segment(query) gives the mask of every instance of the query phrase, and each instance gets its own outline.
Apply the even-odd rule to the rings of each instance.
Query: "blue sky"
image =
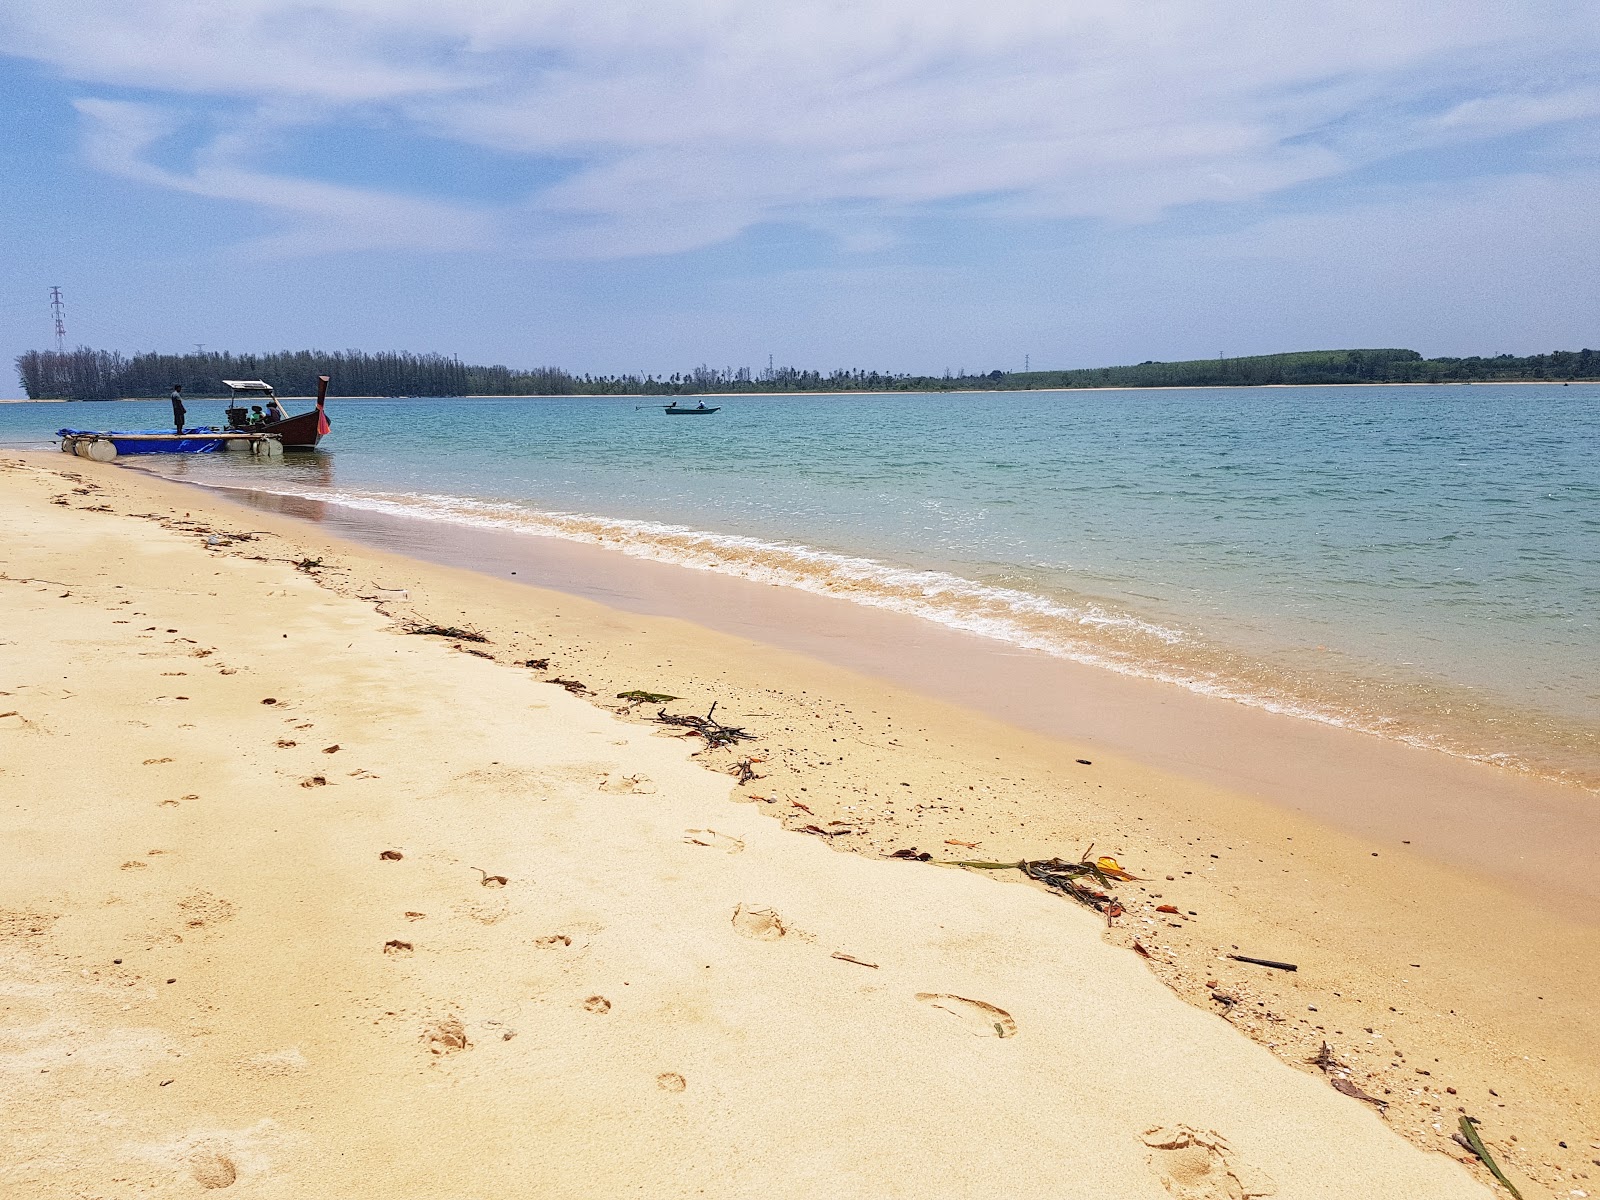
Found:
[[[63,287],[71,343],[121,349],[434,349],[473,361],[667,373],[695,366],[861,366],[914,371],[1069,366],[1341,346],[1409,346],[1432,356],[1600,345],[1600,6],[1589,0],[1349,0],[1246,6],[1209,0],[772,0],[546,0],[5,0],[0,5],[0,165],[8,182],[0,218],[0,356],[52,345],[48,289]]]

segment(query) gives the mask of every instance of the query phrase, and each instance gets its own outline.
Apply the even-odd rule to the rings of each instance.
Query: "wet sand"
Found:
[[[1600,922],[1600,795],[1369,735],[1223,700],[1022,649],[905,615],[793,590],[636,558],[579,543],[372,513],[293,496],[230,488],[226,495],[262,511],[298,517],[375,548],[564,592],[633,613],[684,619],[717,631],[795,652],[972,709],[1095,755],[1113,754],[1193,781],[1263,800],[1382,846],[1408,845],[1434,861],[1482,874],[1560,912]]]
[[[878,1164],[924,1174],[934,1161],[942,1169],[959,1160],[1006,1170],[1013,1194],[1031,1194],[1032,1176],[1017,1165],[1050,1163],[1051,1180],[1037,1180],[1058,1195],[1068,1185],[1085,1185],[1085,1194],[1167,1195],[1149,1162],[1174,1152],[1139,1142],[1133,1150],[1113,1148],[1103,1166],[1087,1167],[1068,1155],[1052,1160],[1001,1140],[1020,1156],[1000,1168],[992,1152],[968,1145],[967,1132],[993,1136],[994,1128],[1035,1130],[1035,1117],[1071,1123],[1108,1105],[1121,1113],[1125,1091],[1139,1100],[1135,1108],[1192,1104],[1187,1071],[1199,1064],[1207,1088],[1231,1093],[1256,1053],[1238,1033],[1272,1049],[1280,1061],[1261,1056],[1273,1079],[1289,1080],[1281,1110],[1254,1110],[1250,1130],[1221,1130],[1238,1146],[1261,1136],[1274,1146],[1272,1161],[1249,1164],[1277,1180],[1278,1195],[1429,1194],[1432,1186],[1387,1175],[1390,1159],[1368,1156],[1366,1138],[1386,1138],[1374,1107],[1335,1093],[1323,1073],[1304,1063],[1324,1041],[1349,1068],[1349,1082],[1388,1104],[1382,1119],[1393,1131],[1437,1152],[1423,1158],[1457,1172],[1444,1158],[1467,1156],[1447,1140],[1462,1109],[1483,1120],[1484,1135],[1528,1193],[1562,1195],[1600,1173],[1588,1161],[1596,1127],[1592,1047],[1596,1044],[1594,993],[1598,944],[1592,927],[1566,918],[1562,900],[1531,894],[1528,880],[1491,878],[1419,851],[1423,829],[1412,847],[1378,842],[1245,792],[1166,768],[1148,755],[1124,754],[1101,732],[1098,740],[1067,741],[1004,722],[976,707],[957,707],[871,676],[840,669],[821,652],[850,640],[819,616],[804,618],[815,644],[786,650],[748,636],[774,617],[753,601],[740,607],[741,620],[756,622],[739,637],[667,617],[626,612],[626,596],[650,596],[658,606],[669,601],[656,577],[633,569],[652,565],[620,562],[614,566],[633,582],[613,582],[607,604],[522,585],[517,581],[423,564],[413,558],[360,548],[303,523],[247,511],[175,485],[92,464],[69,464],[82,481],[71,486],[38,475],[61,466],[59,456],[33,456],[26,474],[40,494],[61,494],[49,517],[108,526],[72,551],[62,548],[49,577],[65,580],[72,565],[92,563],[136,572],[152,554],[165,565],[140,585],[153,591],[188,555],[213,573],[222,606],[206,634],[235,668],[265,672],[278,622],[288,622],[293,642],[316,635],[319,652],[309,668],[304,659],[273,662],[275,692],[294,691],[314,707],[319,731],[342,720],[360,721],[364,737],[375,739],[360,766],[389,780],[371,784],[378,799],[337,811],[337,837],[376,861],[373,832],[408,831],[422,852],[396,846],[438,874],[418,883],[430,898],[417,911],[441,904],[470,906],[483,893],[453,891],[453,867],[482,867],[488,873],[583,879],[583,904],[601,903],[595,886],[619,887],[641,873],[668,882],[689,869],[695,895],[725,883],[729,863],[759,842],[764,856],[756,874],[740,881],[773,880],[768,896],[749,896],[750,906],[771,908],[820,943],[879,965],[876,969],[826,957],[828,963],[887,979],[889,959],[932,944],[966,965],[964,979],[946,990],[929,982],[916,988],[932,996],[964,995],[1002,1008],[1018,1023],[1017,1038],[976,1038],[952,1048],[918,1043],[950,1076],[918,1068],[908,1075],[906,1062],[860,1057],[867,1049],[855,1042],[878,1019],[870,1010],[838,1008],[819,1016],[815,981],[824,978],[809,958],[788,963],[796,974],[781,981],[740,978],[792,1033],[803,1028],[804,1049],[778,1038],[786,1055],[842,1051],[849,1062],[871,1061],[889,1073],[875,1079],[852,1069],[845,1110],[875,1128],[908,1103],[896,1151],[871,1138]],[[302,918],[360,959],[362,972],[389,968],[403,951],[384,956],[377,942],[345,945],[346,930],[317,905],[350,905],[363,938],[375,936],[401,898],[368,912],[365,858],[355,890],[341,883],[361,858],[353,851],[328,880],[306,868],[292,871],[297,906],[247,869],[257,858],[228,843],[228,822],[195,831],[189,862],[205,860],[219,887],[272,895],[273,916],[293,928]],[[41,808],[29,804],[25,818],[38,862],[14,882],[0,902],[14,911],[62,909],[45,928],[71,930],[70,946],[52,948],[48,940],[67,934],[25,934],[46,939],[41,953],[60,970],[60,995],[71,999],[98,924],[117,921],[92,915],[103,910],[104,894],[122,890],[96,876],[93,884],[62,886],[53,849],[64,835]],[[1126,912],[1109,931],[1103,919],[1030,885],[1005,882],[1004,877],[914,863],[880,862],[888,852],[914,846],[937,858],[975,855],[989,860],[1077,856],[1091,840],[1097,852],[1112,854],[1146,881],[1118,888]],[[196,711],[224,722],[209,732],[211,742],[225,732],[242,750],[218,749],[214,770],[227,771],[233,786],[251,787],[259,774],[263,794],[249,802],[261,817],[287,802],[297,820],[321,812],[305,806],[326,794],[320,787],[298,788],[321,750],[309,746],[276,747],[262,722],[258,696],[237,710],[208,697]],[[893,1172],[865,1181],[867,1168],[854,1157],[842,1176],[837,1149],[843,1143],[835,1123],[816,1113],[813,1072],[800,1082],[746,1079],[748,1106],[769,1115],[773,1096],[798,1107],[789,1129],[823,1121],[826,1167],[804,1189],[799,1174],[816,1166],[816,1140],[802,1157],[793,1138],[778,1137],[789,1155],[772,1156],[772,1133],[756,1116],[766,1188],[779,1194],[831,1189],[828,1180],[851,1181],[831,1194],[898,1194]],[[683,696],[675,711],[703,711],[715,699],[727,721],[748,726],[760,736],[744,752],[763,760],[755,766],[761,776],[728,795],[731,780],[715,773],[733,766],[732,752],[705,753],[691,764],[680,742],[636,738],[656,729],[645,722],[650,710],[611,716],[590,707],[629,687]],[[409,1081],[426,1005],[413,996],[400,1005],[384,990],[388,976],[362,974],[356,991],[366,1014],[344,1032],[380,1056],[385,1078]],[[501,943],[488,922],[483,930],[454,925],[443,944],[492,981],[495,1003],[515,1009],[518,1037],[527,1032],[527,995],[501,994],[498,974],[519,972],[537,921],[531,908],[510,913],[525,939]],[[518,771],[574,760],[573,730],[541,741],[543,714],[527,702],[601,723],[577,760],[586,764],[587,776],[556,781],[562,794],[557,826],[539,826],[531,797],[550,782],[504,787],[492,769],[515,762]],[[686,860],[662,860],[661,827],[632,824],[666,804],[673,818],[744,841],[747,849],[701,877]],[[1037,1020],[1053,1029],[1047,1041],[1050,1060],[1040,1059],[1028,1078],[971,1057],[972,1045],[1022,1046]],[[824,889],[809,899],[775,899],[791,863],[869,880],[869,890],[855,894]],[[391,616],[482,628],[492,640],[486,644],[459,643],[460,651],[433,640],[387,633],[385,618],[373,615],[377,606]],[[7,551],[7,589],[12,610],[48,624],[48,610],[71,608],[48,590],[57,584],[21,585],[14,581],[45,575],[17,570],[16,555]],[[439,989],[449,975],[444,951],[384,926],[388,939],[414,942],[405,958],[406,971],[442,972],[408,980],[407,986]],[[155,842],[143,810],[125,819],[97,801],[91,818],[70,819],[98,839],[113,827],[123,839]],[[1340,1113],[1339,1148],[1323,1156],[1298,1122],[1312,1103]],[[1178,995],[1156,989],[1174,1007],[1154,1009],[1156,1029],[1176,1031],[1178,1042],[1148,1043],[1137,1063],[1116,1058],[1121,1050],[1155,1035],[1139,1022],[1149,1019],[1150,987],[1165,981]],[[651,916],[637,940],[621,939],[635,949],[681,916],[681,896],[650,891]],[[930,1086],[941,1097],[952,1079],[963,1100],[932,1123],[933,1135],[912,1132],[924,1120],[916,1093]],[[636,971],[624,964],[640,961],[611,958],[622,973],[620,986],[658,986],[682,964],[669,968],[657,955]],[[81,650],[55,646],[37,648],[39,684],[49,680],[58,660],[64,673],[83,675]],[[473,1076],[474,1098],[489,1114],[485,1127],[497,1128],[509,1102],[489,1076]],[[768,1049],[767,1025],[719,1024],[715,1038]],[[530,552],[548,575],[583,576],[567,553],[578,546]],[[120,664],[126,652],[117,630],[102,630],[87,662]],[[526,843],[561,855],[560,859],[505,866],[506,846]],[[1291,974],[1241,964],[1221,957],[1230,952],[1299,962],[1300,970]],[[707,1112],[666,1119],[678,1131],[691,1130],[693,1145],[707,1151]],[[493,1019],[456,996],[464,1026],[477,1031],[469,1039],[476,1050]],[[1241,1058],[1209,1061],[1206,1040],[1193,1041],[1193,1029],[1215,1031]],[[66,699],[53,700],[28,720],[73,727]],[[60,745],[36,750],[29,780],[47,779],[49,765],[63,762]],[[977,1194],[980,1175],[959,1167],[943,1195]],[[420,1072],[483,1059],[428,1049]],[[677,1022],[690,1020],[679,1008],[665,1024],[639,1026],[637,1037],[681,1036]],[[1024,1013],[991,995],[976,994],[1003,981],[1014,994],[1033,997]],[[106,764],[72,762],[80,793],[94,794],[96,772]],[[640,747],[672,751],[670,760],[627,760],[622,747],[598,748],[622,740],[630,754]],[[955,1014],[930,1001],[917,1001],[957,1024],[987,1009],[953,1004]],[[884,641],[887,659],[909,659],[919,644],[908,632],[902,641]],[[249,948],[281,960],[268,926],[257,926]],[[544,681],[555,678],[576,681],[594,694],[584,703]],[[642,1118],[620,1092],[606,1099],[659,1135],[655,1116]],[[439,827],[441,811],[467,805],[471,818],[448,830]],[[319,1031],[335,1060],[351,1047],[341,1047],[333,1025]],[[1443,1177],[1442,1196],[1470,1191],[1465,1176]],[[30,1100],[29,1113],[59,1112],[58,1097]],[[102,847],[106,871],[122,872],[120,851]],[[295,950],[310,968],[327,968],[309,945]],[[623,846],[636,870],[622,870],[608,857]],[[76,696],[103,672],[67,680]],[[281,1151],[297,1163],[329,1147],[313,1138],[315,1153]],[[587,1155],[594,1126],[562,1128],[580,1136]],[[499,1167],[475,1167],[474,1185],[490,1181]],[[1096,1126],[1094,1137],[1116,1140],[1135,1135]],[[1358,1186],[1336,1172],[1359,1168],[1369,1173]],[[748,1194],[749,1176],[715,1194]],[[213,1061],[205,1067],[218,1089],[227,1074]],[[1210,1161],[1217,1152],[1190,1145],[1182,1153]],[[679,994],[657,993],[664,1008],[688,1002]],[[614,797],[649,796],[642,811],[638,799],[619,810]],[[323,565],[295,571],[288,562],[321,558]],[[1156,1114],[1151,1123],[1175,1120],[1196,1126],[1196,1118]],[[1063,1083],[1064,1092],[1037,1091],[1046,1078]],[[228,972],[247,971],[243,964],[218,954]],[[400,1175],[370,1175],[392,1191]],[[233,973],[217,981],[225,992],[242,981]],[[837,1099],[839,1076],[817,1095]],[[234,589],[235,572],[261,591]],[[253,541],[234,541],[229,531],[256,531]],[[342,746],[361,746],[359,739],[330,733]],[[205,1156],[186,1142],[171,1154]],[[771,938],[786,951],[810,943]],[[229,1024],[225,1037],[243,1036],[244,1023]],[[91,601],[102,610],[113,604],[109,592]],[[746,1111],[723,1093],[723,1111]],[[554,1069],[542,1059],[517,1071]],[[905,1146],[919,1156],[913,1171],[904,1158]],[[138,784],[138,767],[116,769]],[[119,883],[152,867],[108,877]],[[603,595],[608,585],[587,581],[583,586]],[[476,650],[498,660],[497,665],[461,651]],[[434,1101],[406,1092],[423,1110]],[[729,964],[706,956],[709,971]],[[110,508],[110,512],[71,513],[70,509]],[[132,658],[167,646],[134,649]],[[139,909],[142,930],[154,917]],[[675,842],[709,854],[713,847]],[[689,1008],[697,1010],[707,1002],[698,994]],[[146,522],[117,514],[152,514]],[[1148,959],[1128,949],[1138,940]],[[610,990],[592,994],[617,1004]],[[190,892],[165,894],[173,904]],[[715,1169],[699,1180],[723,1180]],[[303,1047],[299,1053],[310,1063],[317,1057]],[[605,1177],[615,1189],[625,1175]],[[894,1029],[908,1018],[897,1009]],[[159,820],[159,798],[148,802]],[[149,740],[149,730],[125,735]],[[170,650],[175,660],[193,649]],[[354,789],[356,782],[339,781],[339,788]],[[458,1090],[466,1076],[450,1076]],[[456,1149],[443,1156],[462,1163]],[[191,1019],[215,1025],[215,1016]]]

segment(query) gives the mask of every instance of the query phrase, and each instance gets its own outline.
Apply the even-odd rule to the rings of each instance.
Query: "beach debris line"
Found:
[[[742,784],[765,778],[756,774],[753,767],[764,760],[751,757],[744,757],[739,760],[730,771],[736,778],[737,783]]]
[[[725,725],[715,720],[714,715],[717,704],[714,700],[706,716],[669,714],[663,707],[654,719],[659,724],[687,728],[693,734],[703,737],[712,749],[734,744],[742,740],[755,740],[756,735],[750,733],[741,727]]]
[[[1258,965],[1290,972],[1298,971],[1298,964],[1234,954],[1227,954],[1227,958],[1235,961]]]
[[[1318,1053],[1309,1061],[1324,1072],[1333,1088],[1346,1096],[1374,1105],[1382,1112],[1386,1112],[1389,1102],[1367,1093],[1350,1079],[1350,1068],[1336,1057],[1328,1043],[1324,1039]],[[1231,1003],[1237,1003],[1237,998],[1227,997]],[[1214,993],[1213,998],[1221,1000],[1221,996]]]
[[[1108,894],[1113,880],[1136,881],[1140,878],[1126,871],[1110,856],[1090,859],[1093,848],[1092,844],[1077,861],[1067,861],[1059,858],[1010,862],[960,861],[945,864],[986,870],[1018,870],[1037,881],[1109,916],[1120,915],[1123,910],[1115,896]],[[1093,878],[1106,892],[1097,891],[1084,880]]]
[[[617,693],[616,698],[628,701],[633,704],[664,704],[679,699],[677,696],[640,689],[634,689]],[[535,665],[534,661],[530,660],[529,666]],[[545,660],[538,660],[540,665],[544,664]]]
[[[1477,1156],[1498,1181],[1505,1187],[1516,1200],[1522,1200],[1521,1194],[1514,1184],[1508,1179],[1487,1149],[1477,1131],[1475,1119],[1463,1114],[1459,1122],[1459,1133],[1453,1136],[1456,1141]]]
[[[491,640],[482,632],[474,629],[413,622],[403,626],[404,632],[411,635],[437,636],[478,643],[487,643]]]
[[[582,682],[572,679],[552,678],[545,681],[550,684],[563,687],[571,694],[578,696],[592,695],[593,693]]]

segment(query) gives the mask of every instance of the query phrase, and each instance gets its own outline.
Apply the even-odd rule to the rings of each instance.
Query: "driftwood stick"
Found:
[[[1225,956],[1233,960],[1291,972],[1299,970],[1297,964],[1233,954]]]

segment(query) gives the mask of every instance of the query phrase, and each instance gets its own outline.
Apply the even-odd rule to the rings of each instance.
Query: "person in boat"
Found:
[[[677,409],[678,403],[675,398],[667,407],[670,409]]]
[[[175,432],[180,435],[183,433],[186,416],[186,411],[182,397],[182,384],[173,383],[170,395]]]
[[[252,407],[247,420],[248,426],[257,426],[263,424],[265,419],[261,406],[256,405]]]
[[[702,399],[697,405],[697,409],[704,409],[707,407]]]

